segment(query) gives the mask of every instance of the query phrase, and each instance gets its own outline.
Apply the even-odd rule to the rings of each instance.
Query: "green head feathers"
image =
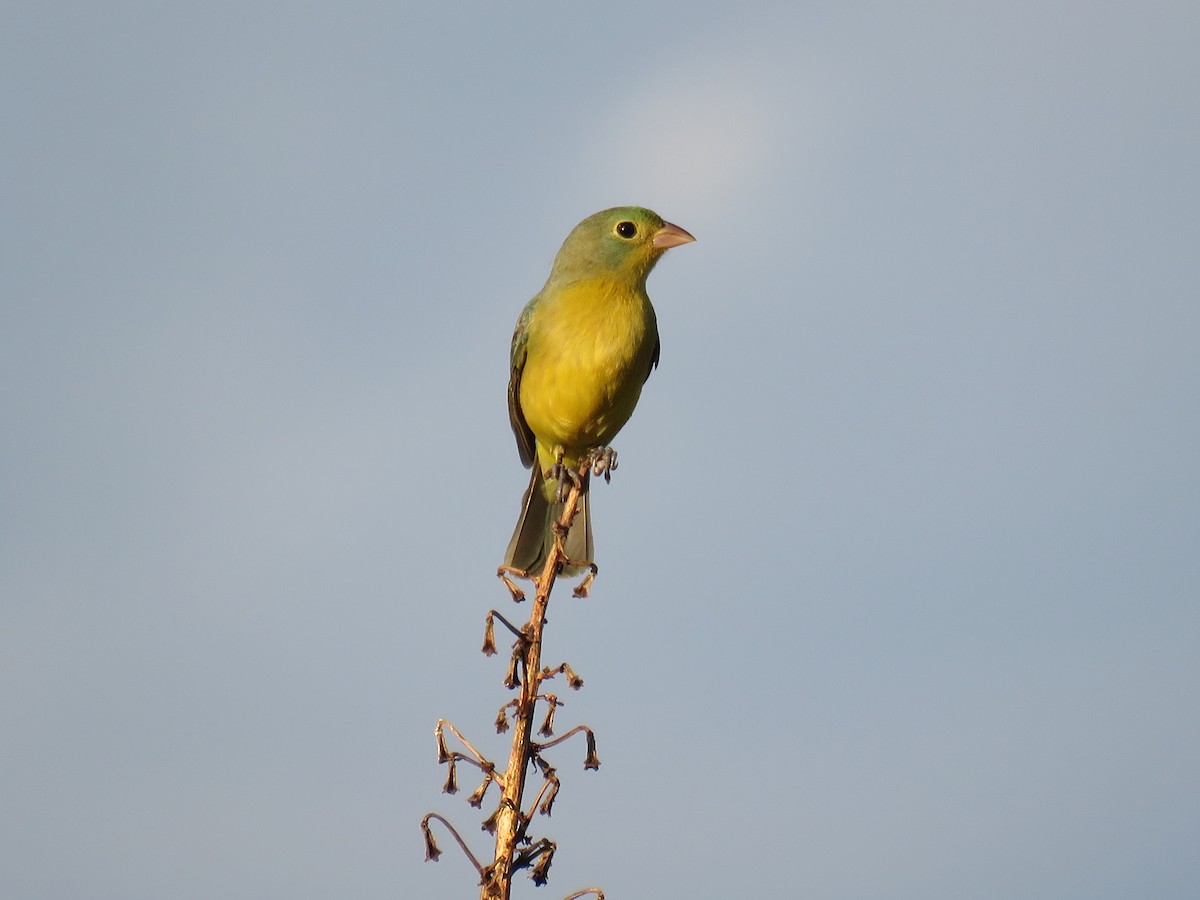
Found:
[[[634,206],[611,208],[594,214],[578,224],[566,238],[555,259],[547,286],[597,278],[611,278],[636,284],[642,284],[658,259],[668,248],[695,240],[688,232],[664,220],[651,210]]]

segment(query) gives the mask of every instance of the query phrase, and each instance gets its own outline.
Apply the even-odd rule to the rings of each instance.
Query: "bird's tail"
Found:
[[[554,546],[553,524],[562,514],[564,505],[556,500],[558,483],[547,483],[535,459],[530,483],[523,498],[520,516],[505,555],[505,565],[532,574],[540,573]],[[593,557],[593,542],[589,499],[590,472],[585,478],[578,501],[576,513],[564,542],[564,549],[568,558],[576,562],[590,564]],[[564,565],[561,575],[573,576],[583,572],[587,565]]]

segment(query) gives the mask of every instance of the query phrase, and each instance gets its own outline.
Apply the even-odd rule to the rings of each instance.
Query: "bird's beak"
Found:
[[[651,243],[657,249],[664,250],[691,242],[696,240],[689,232],[667,221],[659,230],[654,233]]]

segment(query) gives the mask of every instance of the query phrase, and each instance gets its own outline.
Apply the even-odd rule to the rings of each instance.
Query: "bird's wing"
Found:
[[[661,343],[660,338],[656,336],[655,342],[650,361],[650,364],[647,369],[644,381],[648,381],[649,376],[657,366],[660,358]]]
[[[511,426],[516,440],[520,458],[523,465],[528,468],[532,465],[536,455],[535,438],[524,417],[520,404],[520,393],[521,379],[526,357],[529,323],[536,298],[523,309],[514,331],[510,353],[510,377],[508,387],[508,406]]]

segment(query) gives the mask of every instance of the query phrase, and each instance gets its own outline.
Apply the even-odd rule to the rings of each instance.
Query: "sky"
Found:
[[[645,204],[698,237],[666,255],[649,279],[662,339],[661,363],[616,445],[621,468],[593,497],[599,575],[589,600],[553,599],[545,655],[567,661],[587,682],[557,716],[595,729],[602,769],[584,772],[582,744],[549,750],[564,782],[551,817],[531,829],[559,843],[548,888],[520,882],[514,896],[562,897],[593,884],[612,897],[1192,899],[1200,890],[1200,351],[1200,7],[1188,2],[770,3],[250,3],[6,3],[0,13],[0,874],[0,896],[31,899],[472,897],[475,874],[443,831],[441,861],[425,863],[418,822],[430,810],[450,818],[480,857],[491,849],[477,810],[442,792],[432,728],[442,716],[498,761],[509,743],[493,731],[505,661],[478,653],[488,609],[520,616],[495,576],[526,484],[504,407],[511,328],[574,223],[609,205]]]

